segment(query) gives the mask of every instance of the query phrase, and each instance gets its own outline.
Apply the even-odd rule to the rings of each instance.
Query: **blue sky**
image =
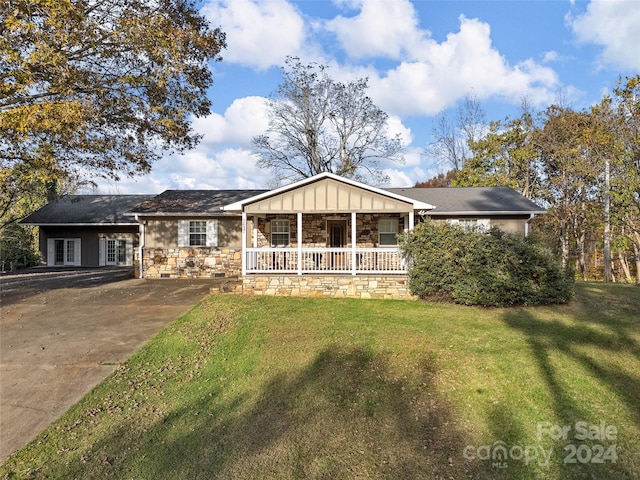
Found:
[[[618,77],[640,74],[640,0],[558,1],[451,1],[367,0],[299,1],[204,0],[200,3],[203,15],[227,34],[228,48],[222,52],[223,61],[212,65],[215,82],[209,93],[214,105],[210,116],[194,120],[194,129],[205,136],[199,146],[186,154],[167,156],[155,163],[151,174],[115,181],[99,180],[96,193],[158,193],[166,189],[213,189],[262,188],[270,185],[267,173],[256,167],[250,138],[267,130],[267,114],[264,99],[277,88],[286,56],[297,56],[304,62],[318,62],[329,66],[333,78],[344,82],[367,76],[373,101],[389,115],[389,132],[401,134],[407,145],[404,164],[384,163],[392,187],[410,186],[446,170],[446,166],[424,155],[438,112],[453,113],[463,98],[471,92],[480,99],[488,121],[516,115],[523,96],[539,111],[559,100],[576,109],[588,108],[614,87]]]

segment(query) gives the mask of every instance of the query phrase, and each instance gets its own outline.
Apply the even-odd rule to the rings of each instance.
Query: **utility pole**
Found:
[[[610,162],[608,156],[605,159],[605,181],[603,197],[604,205],[604,281],[607,283],[611,281],[611,262],[610,239]]]

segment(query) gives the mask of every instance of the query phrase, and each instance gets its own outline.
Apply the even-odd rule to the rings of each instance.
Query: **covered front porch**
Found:
[[[406,274],[406,264],[397,245],[397,235],[413,227],[413,213],[408,211],[406,215],[397,214],[363,213],[352,212],[347,215],[330,214],[330,215],[299,213],[288,215],[269,214],[262,217],[254,216],[247,222],[251,229],[250,245],[243,249],[244,269],[245,274],[261,273],[288,274],[347,274],[351,275],[366,274]]]
[[[397,235],[414,227],[414,212],[434,208],[431,205],[329,173],[323,174],[226,206],[225,210],[239,212],[242,217],[242,275],[338,275],[405,275],[407,267],[397,243]]]

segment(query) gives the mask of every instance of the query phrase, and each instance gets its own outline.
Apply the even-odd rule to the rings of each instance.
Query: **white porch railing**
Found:
[[[304,247],[300,249],[294,248],[246,248],[246,273],[288,273],[293,274],[299,271],[303,273],[336,273],[345,274],[362,273],[401,274],[407,271],[405,262],[398,248],[356,248],[354,252],[353,248],[308,248]]]

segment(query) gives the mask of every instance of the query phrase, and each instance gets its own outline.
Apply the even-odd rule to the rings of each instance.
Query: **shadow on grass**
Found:
[[[389,355],[374,353],[361,347],[329,346],[318,354],[310,364],[299,371],[278,374],[266,382],[255,399],[238,394],[224,404],[217,395],[201,391],[197,399],[173,412],[145,432],[131,431],[124,425],[101,443],[94,446],[88,463],[109,461],[100,474],[118,477],[171,478],[378,478],[398,479],[419,478],[488,478],[491,472],[480,470],[488,467],[464,459],[462,454],[466,443],[450,408],[437,393],[433,380],[437,369],[432,357],[426,356],[409,367],[397,368]],[[87,477],[90,470],[69,472],[75,477]],[[135,451],[126,451],[122,445],[136,445]]]
[[[609,296],[599,288],[582,285],[578,287],[577,307],[570,321],[551,320],[543,316],[537,316],[533,309],[520,309],[507,312],[502,319],[508,326],[524,334],[543,379],[552,404],[554,418],[543,419],[554,425],[571,426],[567,439],[560,439],[555,442],[556,458],[562,462],[571,450],[564,449],[569,444],[580,445],[586,442],[592,454],[595,443],[606,447],[615,442],[599,439],[576,440],[576,422],[582,421],[590,425],[599,425],[604,418],[594,417],[594,412],[599,408],[585,404],[585,399],[576,394],[577,385],[592,383],[620,400],[630,413],[635,429],[640,428],[640,376],[623,370],[620,365],[632,360],[636,373],[640,364],[640,346],[635,338],[640,330],[640,290],[626,289],[623,295]],[[589,462],[564,465],[560,478],[639,478],[637,452],[617,449],[619,458],[615,463],[609,462],[600,465]],[[605,402],[600,408],[608,425],[616,425],[619,440],[623,425],[616,424],[617,413]],[[576,365],[580,371],[586,372],[584,378],[571,376],[571,365]]]

